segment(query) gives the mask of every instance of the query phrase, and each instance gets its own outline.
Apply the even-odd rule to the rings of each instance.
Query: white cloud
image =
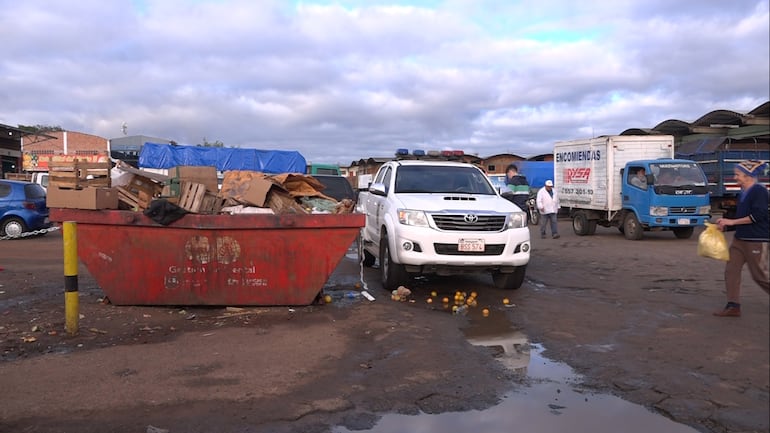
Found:
[[[690,121],[715,108],[748,110],[770,99],[770,37],[768,0],[735,0],[726,8],[723,1],[601,1],[529,0],[512,2],[452,0],[421,6],[427,2],[317,1],[287,2],[279,0],[167,1],[85,1],[77,2],[0,0],[0,36],[5,53],[0,63],[0,123],[12,124],[49,124],[111,138],[119,135],[123,120],[130,124],[130,133],[164,137],[183,143],[219,140],[227,145],[300,150],[310,161],[347,163],[364,157],[392,155],[395,148],[460,148],[483,156],[506,152],[534,155],[550,152],[553,141],[593,134],[614,134],[632,127],[651,127],[671,117]]]

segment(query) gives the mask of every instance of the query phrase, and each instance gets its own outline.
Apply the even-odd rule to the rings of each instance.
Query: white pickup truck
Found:
[[[522,285],[530,255],[530,236],[525,212],[499,194],[482,171],[473,165],[456,162],[413,160],[395,160],[386,163],[379,169],[368,192],[360,192],[356,210],[366,214],[366,222],[358,241],[360,261],[366,266],[372,266],[378,258],[383,286],[389,290],[405,283],[408,277],[423,274],[447,275],[472,272],[490,272],[496,288],[517,289]]]

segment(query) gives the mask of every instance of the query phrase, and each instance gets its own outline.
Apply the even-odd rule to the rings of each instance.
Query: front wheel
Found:
[[[694,231],[694,227],[675,227],[677,228],[673,228],[674,235],[679,239],[689,239],[692,235]]]
[[[539,223],[540,219],[540,215],[539,211],[535,208],[530,208],[530,213],[529,211],[530,216],[530,220],[529,220],[532,225],[537,226]]]
[[[384,234],[380,242],[380,262],[381,280],[384,288],[389,291],[395,289],[406,280],[406,272],[403,265],[392,262],[392,256],[390,252],[388,240]]]
[[[625,238],[629,240],[638,240],[642,239],[643,235],[643,229],[637,218],[633,212],[629,212],[625,217],[623,225]]]
[[[514,290],[520,288],[524,281],[526,270],[526,265],[514,268],[516,269],[511,273],[493,272],[492,274],[493,282],[496,288]]]

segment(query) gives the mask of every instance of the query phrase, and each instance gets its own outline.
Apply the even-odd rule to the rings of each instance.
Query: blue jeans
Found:
[[[541,223],[540,230],[541,236],[546,236],[546,229],[550,220],[551,235],[558,235],[557,217],[557,213],[550,213],[548,214],[541,214]]]

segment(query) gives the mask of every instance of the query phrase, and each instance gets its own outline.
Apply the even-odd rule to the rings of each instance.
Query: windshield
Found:
[[[700,167],[695,163],[660,163],[656,164],[651,164],[651,170],[654,177],[655,186],[705,186],[707,181]]]
[[[495,195],[495,192],[484,174],[479,170],[473,167],[453,166],[403,166],[399,167],[395,181],[395,193],[462,193]]]

